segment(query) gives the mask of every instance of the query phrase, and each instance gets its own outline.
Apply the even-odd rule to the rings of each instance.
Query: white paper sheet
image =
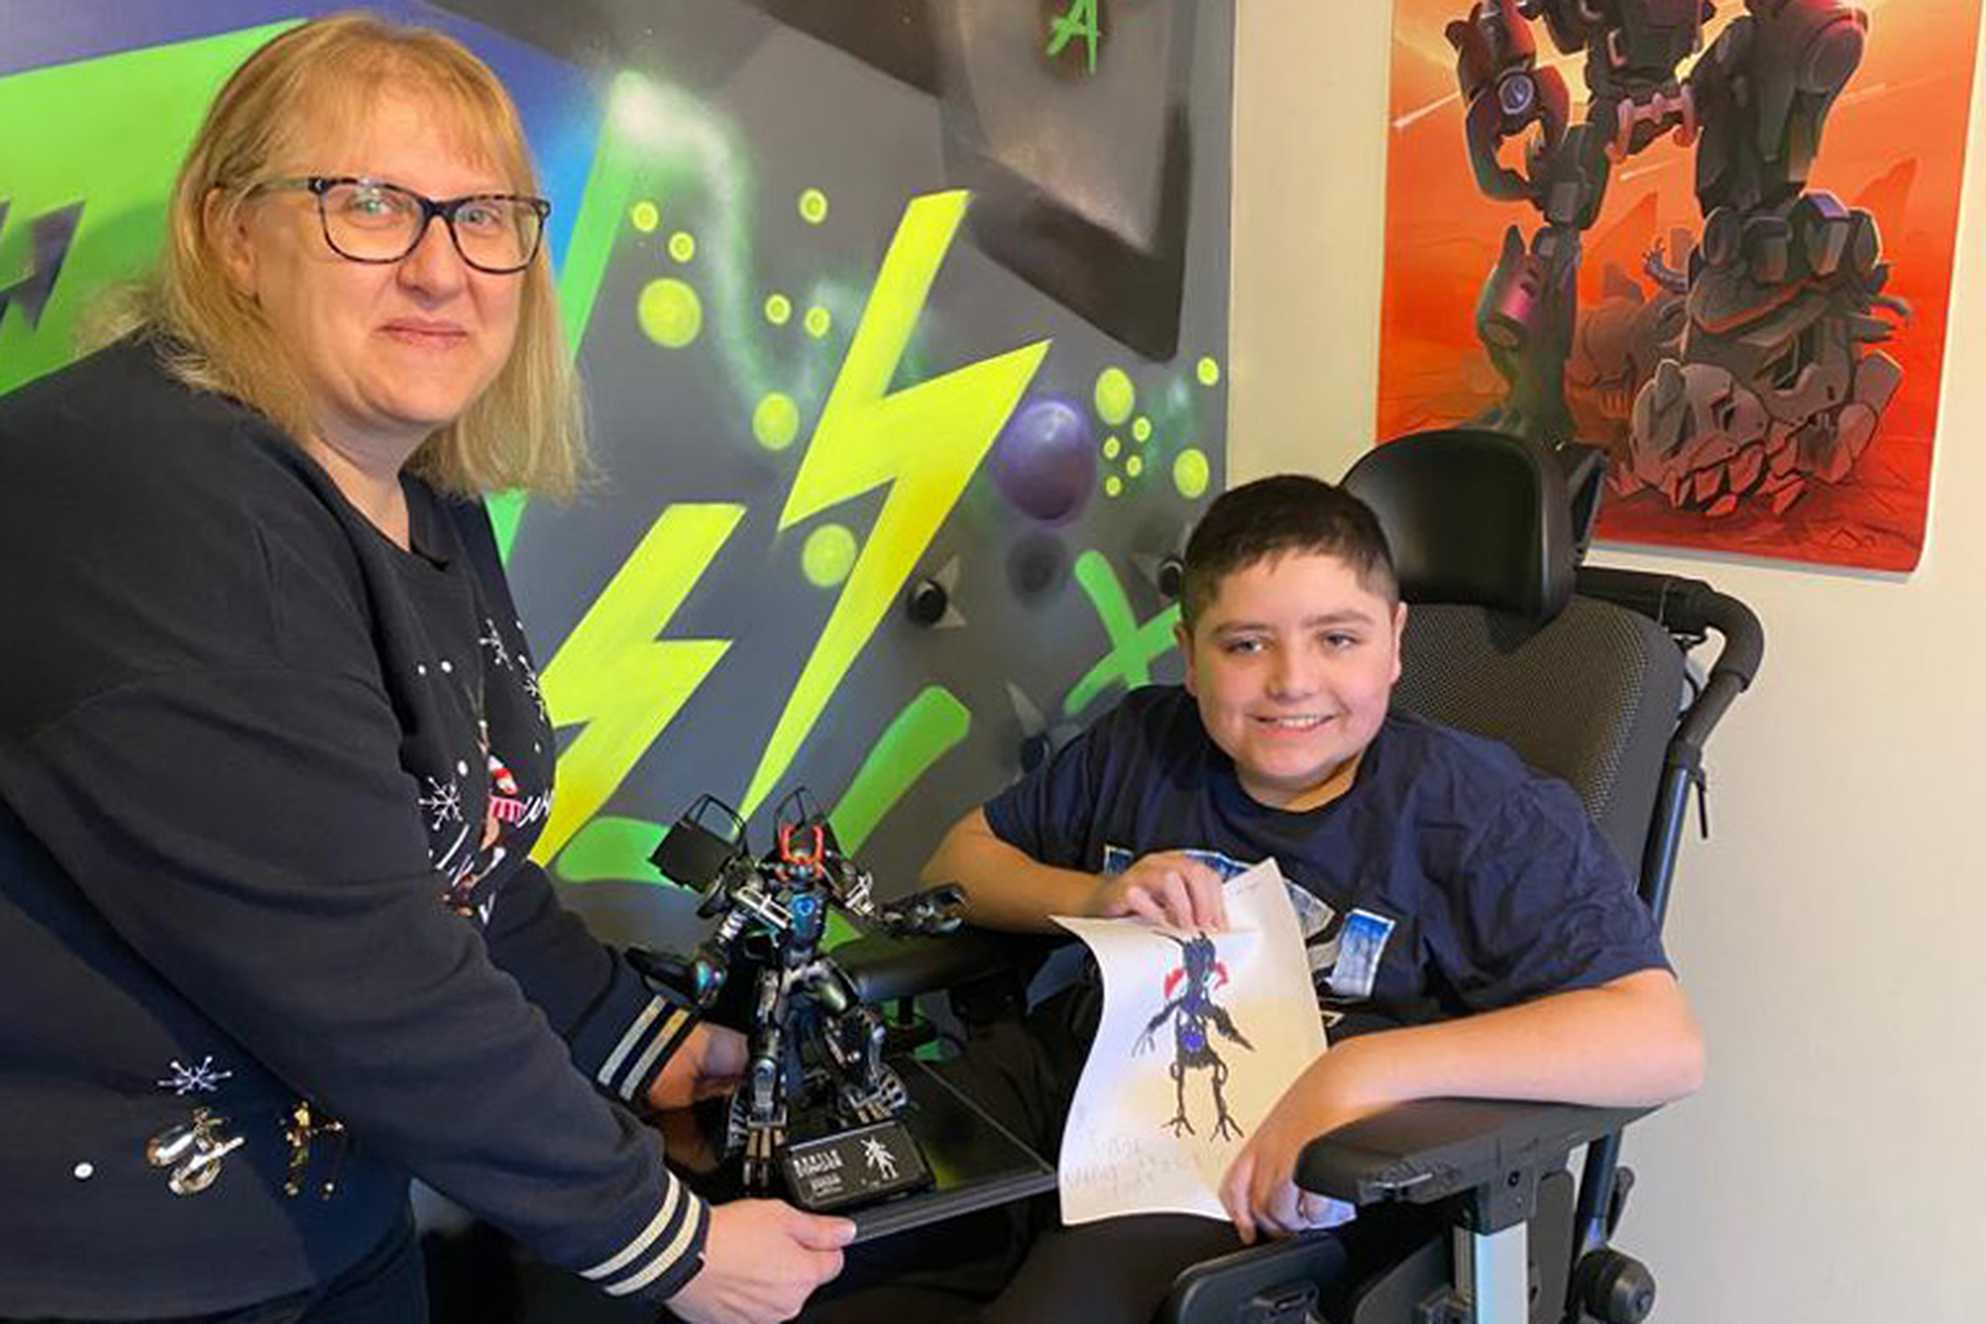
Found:
[[[1077,1088],[1061,1149],[1059,1172],[1063,1221],[1071,1225],[1123,1214],[1175,1212],[1226,1218],[1217,1194],[1223,1174],[1253,1128],[1326,1045],[1302,936],[1281,872],[1270,859],[1229,880],[1224,893],[1229,929],[1203,935],[1131,919],[1102,920],[1056,917],[1090,947],[1101,967],[1104,995],[1101,1023]],[[1195,982],[1186,943],[1203,937],[1214,945],[1207,977]],[[1213,1080],[1225,1070],[1219,1093],[1233,1124],[1223,1136]],[[1217,1008],[1247,1046],[1224,1033]],[[1197,1004],[1192,996],[1196,983],[1205,997]]]

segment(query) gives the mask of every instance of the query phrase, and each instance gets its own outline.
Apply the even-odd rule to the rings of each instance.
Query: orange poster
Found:
[[[1922,553],[1980,0],[1395,0],[1379,419],[1381,437],[1471,420],[1551,440],[1602,445],[1612,461],[1600,537],[1898,571],[1911,570]]]

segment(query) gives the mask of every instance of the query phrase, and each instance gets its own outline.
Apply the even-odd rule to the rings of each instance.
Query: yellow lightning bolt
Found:
[[[781,531],[823,510],[895,481],[768,744],[745,797],[743,812],[750,816],[783,775],[831,696],[933,538],[1038,368],[1051,343],[1045,340],[975,363],[892,394],[888,390],[930,288],[968,207],[969,193],[955,191],[913,198],[888,249],[863,314],[780,517]]]
[[[729,649],[732,640],[657,640],[741,519],[746,508],[736,504],[688,503],[668,506],[562,645],[542,676],[542,692],[557,727],[587,724],[557,761],[557,795],[546,828],[531,855],[542,864],[550,859],[602,806]]]

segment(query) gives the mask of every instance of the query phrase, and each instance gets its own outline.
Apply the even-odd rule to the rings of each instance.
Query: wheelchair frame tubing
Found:
[[[1498,1233],[1484,1234],[1458,1228],[1455,1232],[1456,1282],[1466,1288],[1473,1324],[1529,1324],[1530,1304],[1528,1221],[1519,1221]]]

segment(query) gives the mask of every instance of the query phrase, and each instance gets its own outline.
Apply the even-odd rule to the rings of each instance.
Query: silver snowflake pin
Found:
[[[215,1070],[212,1054],[205,1056],[197,1066],[187,1067],[175,1058],[170,1065],[172,1077],[155,1082],[160,1088],[173,1090],[177,1096],[182,1097],[194,1092],[213,1093],[217,1091],[219,1083],[233,1075],[232,1070]]]

